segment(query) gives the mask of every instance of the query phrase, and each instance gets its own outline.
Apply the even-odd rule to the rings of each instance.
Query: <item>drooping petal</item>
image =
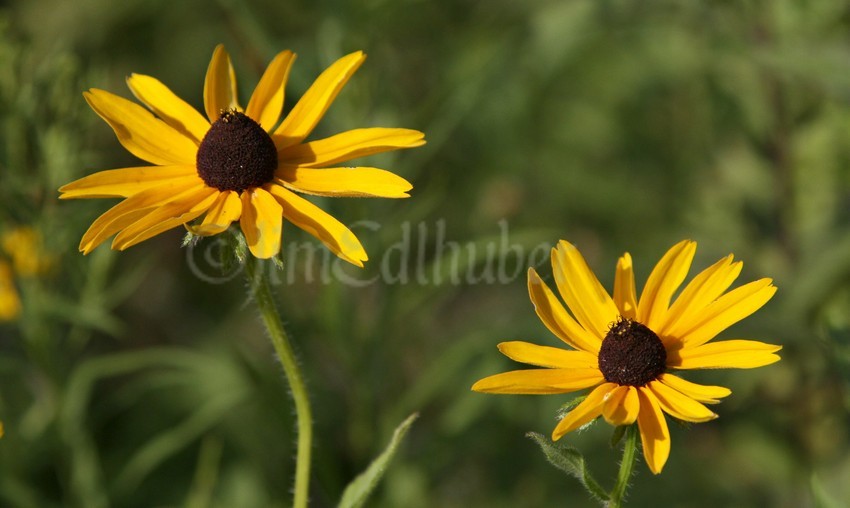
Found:
[[[665,254],[652,271],[643,289],[638,305],[637,320],[652,330],[660,330],[665,322],[666,317],[671,298],[686,277],[696,250],[696,243],[685,239],[674,246]]]
[[[566,311],[549,288],[532,267],[528,269],[528,286],[530,298],[540,319],[551,332],[567,344],[576,349],[594,354],[598,353],[602,340],[586,330],[577,323]]]
[[[362,245],[352,231],[333,217],[305,199],[278,185],[270,185],[266,188],[277,200],[283,208],[283,214],[289,221],[322,241],[334,254],[351,263],[361,267],[368,257]]]
[[[538,345],[521,341],[511,341],[498,344],[498,348],[501,353],[515,361],[542,367],[559,368],[598,368],[598,361],[595,355],[582,351],[569,351],[564,349]]]
[[[205,110],[210,123],[217,121],[224,110],[231,109],[239,110],[235,72],[228,53],[220,43],[215,49],[206,74],[204,89],[204,100]]]
[[[532,369],[511,371],[490,376],[477,381],[472,387],[472,391],[501,394],[550,394],[567,393],[594,386],[604,380],[598,369]]]
[[[635,319],[637,308],[637,302],[635,286],[635,282],[632,259],[629,253],[625,253],[618,261],[615,276],[614,290],[613,299],[623,318],[630,319]]]
[[[772,279],[766,278],[746,284],[731,291],[716,300],[691,320],[689,327],[681,326],[681,335],[677,336],[680,342],[687,348],[695,347],[711,340],[728,327],[750,315],[767,303],[774,295],[777,288],[772,285]]]
[[[635,422],[639,413],[640,407],[640,403],[636,387],[631,386],[619,386],[608,394],[604,404],[602,414],[606,421],[615,426],[629,425]]]
[[[364,128],[351,130],[326,138],[292,146],[279,151],[278,156],[282,164],[312,168],[325,167],[357,158],[393,150],[416,147],[425,144],[424,133],[415,130],[399,128]]]
[[[670,308],[667,321],[658,334],[664,336],[681,337],[704,310],[726,291],[738,276],[742,268],[743,262],[733,262],[733,256],[729,255],[703,271],[695,277],[685,288]]]
[[[210,123],[193,107],[176,95],[166,86],[158,80],[150,76],[138,74],[132,74],[127,79],[127,84],[135,96],[146,105],[161,119],[166,123],[194,141],[196,144],[200,144],[210,127]]]
[[[309,194],[332,197],[369,197],[402,198],[409,197],[408,192],[413,186],[405,179],[388,171],[376,168],[366,167],[312,169],[288,166],[278,168],[276,174],[278,183],[292,190]]]
[[[181,178],[197,175],[197,169],[193,166],[183,165],[185,166],[145,166],[101,171],[77,180],[63,186],[59,189],[61,199],[92,198],[127,197],[140,192],[160,185],[172,179]]]
[[[613,300],[598,280],[576,247],[561,239],[557,248],[552,251],[553,272],[557,286],[561,295],[568,307],[582,326],[601,340],[605,337],[611,326],[618,319],[619,311]]]
[[[653,393],[660,406],[663,411],[680,420],[692,422],[703,422],[715,419],[717,415],[697,401],[666,385],[660,381],[654,380],[649,383],[645,388]]]
[[[249,249],[254,256],[260,259],[266,259],[276,255],[280,250],[284,210],[280,203],[268,192],[262,188],[254,188],[243,191],[241,196],[242,202],[242,211],[240,219],[240,225]]]
[[[590,392],[584,400],[577,406],[564,416],[553,431],[552,436],[553,442],[559,439],[565,434],[582,426],[596,418],[601,414],[606,395],[618,386],[613,383],[603,383]]]
[[[155,118],[153,114],[141,106],[104,90],[91,89],[83,94],[88,103],[96,113],[108,123],[115,133],[120,143],[132,154],[153,164],[162,165],[194,165],[197,151],[197,147],[192,139],[184,135],[161,120]]]
[[[210,236],[218,234],[226,230],[232,222],[240,219],[242,211],[242,202],[238,193],[234,191],[222,191],[218,196],[215,201],[209,208],[201,224],[197,225],[186,225],[187,229],[194,234],[201,236]]]
[[[678,369],[739,368],[743,369],[754,368],[764,366],[777,362],[781,358],[774,353],[780,350],[782,346],[747,340],[727,340],[701,345],[697,347],[678,350],[668,350],[667,366]]]
[[[278,53],[269,65],[260,80],[253,93],[245,110],[245,114],[256,121],[262,128],[269,132],[278,123],[284,102],[285,86],[296,55],[290,51],[286,50]]]
[[[671,444],[669,429],[662,411],[654,395],[646,387],[640,387],[638,391],[640,402],[640,411],[637,419],[640,431],[644,456],[648,466],[654,474],[660,474],[669,456]]]
[[[111,208],[95,220],[83,236],[79,246],[80,251],[87,254],[109,237],[136,221],[153,209],[166,203],[175,196],[193,188],[200,188],[204,184],[195,176],[168,180],[161,185],[142,191],[127,198]]]
[[[275,141],[279,150],[292,145],[299,143],[308,136],[327,110],[342,88],[366,58],[362,51],[357,51],[339,59],[321,74],[296,104],[275,132]]]
[[[711,404],[719,403],[721,398],[726,397],[732,393],[730,389],[721,386],[703,385],[693,383],[675,375],[668,373],[663,373],[657,378],[660,382],[699,402]]]
[[[214,201],[219,192],[219,190],[205,186],[198,186],[172,197],[168,202],[154,209],[121,231],[115,238],[112,244],[112,249],[123,250],[170,229],[177,227],[195,219],[206,211]]]

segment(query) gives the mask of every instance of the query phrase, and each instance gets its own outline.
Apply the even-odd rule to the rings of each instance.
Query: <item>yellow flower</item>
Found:
[[[5,321],[13,321],[20,315],[21,309],[21,304],[14,282],[11,266],[6,262],[0,259],[0,322]]]
[[[686,277],[696,250],[696,242],[682,241],[668,251],[651,272],[639,300],[636,296],[632,261],[628,252],[620,258],[616,268],[613,299],[597,279],[575,246],[562,240],[552,252],[553,273],[559,292],[572,314],[568,313],[533,268],[528,271],[530,297],[539,317],[550,331],[573,349],[569,350],[516,341],[499,344],[499,350],[511,359],[544,368],[513,371],[487,377],[475,383],[472,389],[480,392],[518,394],[543,394],[566,393],[596,386],[584,400],[562,418],[552,433],[553,441],[601,416],[613,426],[638,424],[646,461],[652,473],[660,473],[669,455],[671,439],[663,412],[687,422],[704,422],[718,417],[703,404],[717,403],[732,392],[725,387],[698,385],[670,373],[669,369],[754,368],[777,362],[779,346],[748,340],[732,340],[708,343],[719,333],[762,307],[776,292],[771,279],[762,279],[726,292],[740,273],[743,264],[729,255],[695,276],[671,305],[671,299]]]
[[[0,245],[11,260],[16,274],[23,276],[33,276],[43,273],[49,269],[52,264],[52,258],[44,254],[40,234],[34,229],[27,226],[20,226],[3,233]]]
[[[370,167],[328,167],[352,159],[381,152],[418,146],[425,142],[421,131],[393,128],[368,128],[351,130],[323,139],[305,142],[339,92],[366,57],[359,51],[339,59],[321,74],[278,126],[284,100],[284,89],[295,55],[289,51],[280,52],[267,67],[244,110],[238,103],[234,71],[228,54],[220,44],[214,51],[206,76],[204,88],[205,117],[153,77],[133,73],[127,80],[130,89],[154,114],[133,102],[97,88],[83,94],[91,107],[112,127],[120,143],[134,155],[154,165],[102,171],[63,186],[61,198],[126,198],[93,222],[81,240],[80,250],[86,254],[117,232],[111,248],[122,250],[184,223],[191,232],[205,237],[223,232],[237,219],[253,256],[266,259],[279,253],[283,217],[315,236],[340,257],[361,267],[367,256],[358,239],[347,227],[306,199],[292,192],[334,197],[346,196],[402,198],[413,187],[404,179],[384,170]],[[188,223],[203,216],[198,224]]]

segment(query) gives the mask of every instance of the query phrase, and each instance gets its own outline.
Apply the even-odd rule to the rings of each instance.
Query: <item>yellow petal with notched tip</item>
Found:
[[[278,183],[292,190],[304,193],[329,197],[369,197],[402,198],[409,197],[408,192],[413,187],[407,180],[388,171],[376,168],[368,167],[336,168],[313,169],[296,167],[281,167],[276,173]]]
[[[649,469],[655,474],[660,474],[669,456],[671,445],[669,430],[665,418],[658,402],[652,392],[644,387],[639,387],[638,392],[640,400],[640,410],[637,421],[639,426],[644,456]]]
[[[242,202],[238,193],[234,191],[222,191],[218,196],[207,212],[201,224],[197,225],[186,225],[187,230],[194,234],[201,236],[212,236],[223,232],[229,227],[231,223],[237,220],[241,217],[242,207]]]
[[[279,161],[283,164],[311,168],[324,167],[362,157],[393,150],[416,147],[425,144],[424,133],[415,130],[398,128],[364,128],[351,130],[326,138],[296,145],[285,148],[278,153]]]
[[[619,310],[610,296],[598,280],[576,247],[561,239],[557,248],[552,251],[553,274],[559,291],[567,306],[582,326],[601,340],[605,337],[612,324],[618,320]]]
[[[697,422],[703,422],[715,419],[718,416],[700,403],[693,399],[670,387],[659,381],[655,380],[646,385],[647,389],[651,391],[655,396],[662,410],[668,414],[682,421]]]
[[[263,188],[254,188],[242,191],[242,213],[240,219],[240,225],[249,249],[254,256],[260,259],[267,259],[277,254],[280,250],[282,231],[282,225],[284,210],[275,198]]]
[[[604,404],[602,414],[607,422],[615,426],[630,425],[636,421],[640,408],[640,403],[636,388],[631,386],[620,386],[608,393]]]
[[[760,367],[774,363],[781,358],[774,353],[780,350],[781,346],[748,340],[727,340],[705,344],[694,348],[688,348],[680,350],[668,350],[667,367],[682,369],[740,368],[745,369]]]
[[[638,304],[637,320],[652,330],[660,330],[664,326],[671,298],[686,277],[696,250],[696,242],[685,240],[678,243],[669,250],[656,265],[650,275],[641,294]]]
[[[606,395],[618,386],[613,383],[604,383],[591,391],[581,403],[564,416],[553,431],[552,436],[553,441],[560,439],[563,435],[584,425],[593,420],[601,414]]]
[[[92,89],[83,94],[92,109],[111,126],[120,143],[132,154],[148,162],[159,165],[195,165],[197,147],[193,140],[157,118],[150,112],[138,104],[103,90]]]
[[[600,383],[604,380],[598,369],[531,369],[512,371],[498,374],[481,379],[472,386],[472,390],[482,392],[504,394],[545,394],[566,393],[590,387]]]
[[[205,111],[211,124],[219,119],[223,111],[230,109],[241,110],[238,104],[236,78],[235,73],[229,55],[220,43],[215,49],[207,71],[204,87],[204,99]]]
[[[498,344],[498,348],[501,353],[515,361],[542,367],[561,368],[598,368],[598,361],[596,355],[581,351],[569,351],[564,349],[538,345],[521,341],[511,341]]]
[[[269,185],[268,190],[277,200],[283,208],[283,213],[287,220],[314,236],[324,243],[334,254],[351,263],[361,267],[368,257],[361,243],[350,229],[309,201],[278,185]]]
[[[145,166],[101,171],[62,186],[59,190],[62,194],[59,199],[122,197],[127,197],[160,185],[172,179],[183,178],[198,174],[194,166],[183,165],[185,166]]]
[[[174,197],[166,203],[156,208],[132,224],[123,229],[115,238],[112,244],[112,249],[123,250],[170,229],[180,226],[194,219],[204,213],[214,201],[219,191],[205,186],[199,186]]]
[[[690,382],[675,375],[668,373],[663,373],[657,378],[660,382],[699,402],[712,404],[719,403],[719,399],[726,397],[731,394],[731,390],[725,387],[708,385],[702,385]]]
[[[528,269],[528,287],[530,298],[535,308],[537,315],[550,331],[567,344],[576,349],[596,354],[602,344],[600,339],[580,326],[566,311],[559,301],[533,268]]]
[[[132,74],[127,79],[127,84],[135,96],[146,105],[161,119],[166,123],[194,141],[196,145],[202,141],[210,127],[210,123],[193,107],[176,95],[166,86],[158,80],[150,76],[138,74]]]
[[[286,50],[277,54],[264,73],[255,89],[245,110],[245,114],[254,120],[269,133],[278,122],[284,103],[285,86],[293,63],[296,57],[291,51]]]
[[[357,51],[338,60],[321,74],[296,104],[275,132],[275,142],[279,150],[292,145],[299,143],[309,135],[320,120],[343,87],[366,58],[362,51]]]

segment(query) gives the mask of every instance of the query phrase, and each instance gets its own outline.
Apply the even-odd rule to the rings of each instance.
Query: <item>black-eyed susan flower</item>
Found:
[[[404,198],[412,187],[406,180],[387,171],[371,167],[332,167],[339,163],[367,155],[425,144],[422,132],[397,128],[367,128],[350,130],[321,140],[305,141],[347,81],[366,58],[361,51],[344,56],[323,72],[278,126],[284,102],[284,89],[295,55],[289,51],[279,53],[264,72],[245,109],[238,103],[235,74],[228,54],[221,45],[215,49],[206,76],[204,88],[205,117],[151,76],[133,74],[126,80],[131,91],[149,110],[131,101],[95,88],[83,94],[89,104],[113,129],[120,143],[132,154],[154,165],[101,171],[61,187],[61,198],[125,198],[93,222],[81,240],[80,251],[88,253],[114,234],[112,248],[122,250],[181,224],[201,237],[219,234],[237,220],[253,256],[267,259],[279,253],[283,218],[312,234],[343,259],[361,267],[368,256],[357,238],[346,226],[297,193],[334,197],[338,196]]]
[[[776,292],[771,279],[762,279],[726,292],[741,272],[742,264],[729,255],[695,276],[671,304],[674,295],[686,277],[696,250],[696,242],[683,241],[671,248],[653,269],[638,301],[631,258],[627,252],[620,258],[616,268],[613,298],[602,286],[577,249],[565,240],[551,252],[555,281],[560,294],[572,314],[568,313],[533,268],[528,271],[528,288],[537,314],[547,328],[572,349],[557,348],[516,341],[499,344],[499,350],[511,359],[544,368],[512,371],[487,377],[475,383],[472,389],[480,392],[514,394],[557,394],[595,387],[580,403],[563,417],[552,433],[553,441],[601,416],[614,426],[638,424],[646,463],[654,474],[660,473],[669,455],[670,437],[664,413],[686,422],[703,422],[718,416],[703,404],[714,404],[732,392],[725,387],[700,385],[673,374],[672,370],[723,368],[755,368],[779,361],[778,346],[750,340],[731,340],[711,342],[719,333],[762,307]]]

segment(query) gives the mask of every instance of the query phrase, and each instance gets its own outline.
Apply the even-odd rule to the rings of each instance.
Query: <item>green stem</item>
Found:
[[[618,475],[617,482],[612,490],[606,508],[620,508],[626,492],[635,462],[636,456],[638,431],[637,424],[633,424],[628,427],[623,452],[623,454]]]
[[[303,508],[307,507],[309,484],[312,441],[312,413],[308,393],[296,357],[289,339],[284,329],[280,315],[274,301],[266,271],[257,272],[257,260],[248,254],[245,263],[246,272],[250,289],[259,308],[266,327],[289,384],[295,407],[298,435],[293,508]]]

